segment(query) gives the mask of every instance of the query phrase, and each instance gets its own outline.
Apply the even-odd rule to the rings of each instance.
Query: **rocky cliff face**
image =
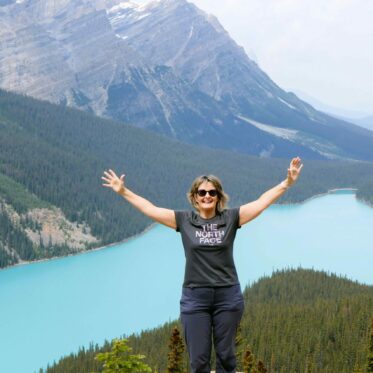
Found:
[[[0,196],[0,212],[4,223],[4,213],[17,231],[18,235],[21,231],[30,241],[34,250],[34,257],[29,253],[29,257],[25,259],[26,252],[25,245],[20,244],[22,238],[14,239],[14,233],[8,233],[9,236],[4,241],[4,236],[0,238],[0,256],[4,257],[4,251],[9,260],[2,262],[0,259],[0,267],[21,263],[25,263],[40,258],[51,257],[57,255],[59,250],[63,249],[65,255],[86,251],[89,245],[97,245],[100,241],[91,234],[91,230],[89,226],[83,223],[79,224],[68,220],[59,207],[50,206],[49,208],[35,208],[23,213],[18,212],[9,204],[7,204]]]
[[[372,159],[373,137],[371,133],[321,114],[295,96],[280,89],[245,53],[231,38],[214,17],[206,14],[185,0],[159,0],[140,5],[128,1],[112,0],[20,0],[0,3],[0,87],[54,102],[66,104],[162,133],[187,142],[238,151],[261,156],[289,156],[297,154],[307,158],[341,158]]]

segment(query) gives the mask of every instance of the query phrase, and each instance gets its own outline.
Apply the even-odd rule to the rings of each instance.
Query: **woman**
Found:
[[[125,175],[117,176],[113,170],[104,171],[103,186],[111,188],[148,217],[181,233],[186,257],[185,274],[181,302],[181,319],[190,360],[192,373],[210,372],[210,362],[212,338],[216,354],[216,373],[235,372],[236,368],[235,349],[235,334],[243,312],[243,299],[233,259],[233,242],[236,234],[236,230],[256,217],[285,193],[287,189],[295,183],[303,166],[299,157],[292,159],[284,181],[267,191],[256,200],[234,209],[224,209],[228,199],[218,178],[212,175],[199,177],[195,179],[188,194],[188,199],[197,212],[191,211],[175,211],[155,206],[149,201],[129,190],[124,184]]]

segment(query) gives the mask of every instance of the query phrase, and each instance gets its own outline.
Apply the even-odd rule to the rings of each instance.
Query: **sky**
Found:
[[[259,66],[281,87],[287,90],[302,92],[328,105],[343,109],[352,110],[373,115],[373,0],[194,0],[189,0],[208,13],[215,15],[234,40],[245,49],[249,57],[254,57]]]
[[[330,106],[346,110],[357,111],[360,115],[373,114],[373,0],[188,0],[206,12],[215,15],[234,40],[245,49],[248,55],[256,60],[259,65],[279,86],[288,91],[302,92]]]

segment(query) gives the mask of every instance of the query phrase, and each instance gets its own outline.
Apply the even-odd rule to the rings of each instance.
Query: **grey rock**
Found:
[[[297,154],[311,158],[338,158],[373,159],[372,148],[373,138],[370,132],[327,116],[276,85],[246,54],[244,50],[233,41],[215,17],[206,14],[185,0],[158,0],[139,5],[130,1],[110,0],[26,0],[14,2],[2,1],[0,5],[0,88],[27,94],[37,98],[76,107],[103,116],[126,122],[191,143],[243,152],[260,156],[287,157]]]

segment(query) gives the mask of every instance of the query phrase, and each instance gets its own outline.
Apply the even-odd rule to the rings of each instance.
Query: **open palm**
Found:
[[[108,171],[104,171],[104,176],[101,177],[101,179],[106,182],[102,184],[104,187],[108,187],[110,188],[117,193],[118,193],[123,190],[124,190],[124,179],[125,175],[123,173],[119,178],[113,170],[109,169]]]
[[[289,185],[291,185],[295,183],[298,178],[300,173],[303,166],[301,159],[298,157],[291,159],[290,165],[288,169],[287,176],[287,181]]]

